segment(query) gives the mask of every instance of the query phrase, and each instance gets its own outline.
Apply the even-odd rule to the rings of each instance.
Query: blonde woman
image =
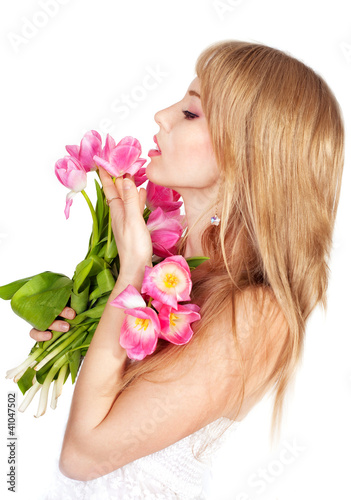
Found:
[[[192,302],[201,306],[201,319],[194,324],[194,336],[188,344],[177,346],[161,339],[155,352],[142,360],[131,362],[118,341],[125,312],[108,304],[130,284],[140,291],[146,265],[151,266],[152,246],[142,215],[146,190],[137,190],[132,179],[118,179],[115,185],[108,173],[99,168],[106,197],[111,200],[112,223],[121,261],[120,274],[87,353],[76,384],[60,456],[58,482],[47,498],[113,498],[117,499],[173,498],[196,499],[206,498],[206,468],[216,447],[269,390],[274,391],[275,397],[272,419],[272,436],[277,435],[281,420],[284,394],[295,373],[302,353],[307,319],[317,304],[326,305],[329,257],[342,176],[344,141],[343,123],[338,103],[324,80],[307,66],[281,51],[262,45],[236,41],[225,41],[212,44],[198,58],[195,78],[180,101],[157,113],[154,118],[159,128],[156,138],[160,154],[152,157],[145,173],[153,183],[175,189],[183,198],[188,228],[180,243],[178,253],[186,257],[204,255],[211,258],[192,272]],[[64,322],[57,319],[50,328],[61,331]],[[33,339],[42,340],[44,333],[31,329]],[[61,315],[71,319],[75,312],[66,308]]]

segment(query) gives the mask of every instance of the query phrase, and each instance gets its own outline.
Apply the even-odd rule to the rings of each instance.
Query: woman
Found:
[[[326,306],[328,264],[343,167],[343,123],[338,103],[324,80],[302,63],[282,52],[262,45],[235,41],[214,43],[200,55],[196,65],[196,76],[182,100],[154,115],[160,130],[156,138],[160,154],[153,156],[145,171],[150,181],[176,190],[183,198],[188,227],[177,252],[185,257],[205,255],[211,259],[192,272],[192,301],[201,307],[201,320],[193,324],[194,336],[188,344],[179,346],[160,340],[155,352],[141,361],[130,363],[118,340],[124,312],[108,304],[131,283],[140,292],[145,266],[151,266],[152,244],[142,216],[146,190],[137,190],[131,178],[113,180],[103,169],[99,170],[105,193],[110,202],[113,230],[121,261],[120,274],[90,345],[76,384],[60,457],[61,482],[75,488],[72,498],[90,498],[97,491],[103,498],[203,498],[201,463],[188,453],[192,443],[199,446],[196,451],[197,459],[219,430],[223,432],[229,424],[241,420],[269,389],[276,390],[271,431],[279,430],[284,395],[301,358],[307,318],[318,303]],[[57,320],[49,328],[63,332],[64,322]],[[43,333],[32,329],[30,335],[37,341],[43,340]],[[75,312],[65,307],[62,317],[72,318]]]

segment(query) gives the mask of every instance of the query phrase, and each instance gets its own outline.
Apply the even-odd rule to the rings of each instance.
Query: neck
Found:
[[[210,192],[207,190],[198,190],[187,190],[180,193],[183,199],[189,234],[186,241],[186,246],[184,256],[186,258],[197,256],[203,256],[204,252],[201,243],[201,236],[203,232],[210,224],[211,217],[216,209],[212,206],[216,198],[213,195],[213,188]]]

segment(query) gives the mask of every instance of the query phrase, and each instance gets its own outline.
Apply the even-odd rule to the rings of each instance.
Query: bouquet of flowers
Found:
[[[24,412],[37,392],[41,390],[36,418],[46,413],[49,389],[53,381],[51,408],[55,409],[64,384],[70,373],[73,384],[119,273],[119,262],[118,251],[111,227],[111,217],[109,207],[101,184],[95,178],[96,198],[95,210],[84,189],[87,184],[87,173],[96,172],[100,181],[97,166],[102,166],[115,179],[126,174],[132,175],[137,188],[147,181],[143,166],[146,160],[141,158],[141,147],[138,140],[129,136],[125,137],[117,144],[108,133],[103,148],[100,133],[93,130],[86,133],[78,146],[66,146],[67,155],[55,163],[55,173],[59,181],[70,190],[67,195],[64,212],[67,220],[76,193],[81,192],[88,204],[93,221],[93,225],[86,256],[76,267],[72,279],[64,275],[47,271],[0,287],[0,298],[11,301],[11,306],[14,312],[38,330],[46,330],[67,305],[77,311],[74,320],[65,320],[72,326],[67,333],[52,331],[52,337],[49,341],[36,342],[25,361],[6,373],[6,378],[13,379],[23,394],[27,394],[18,410]],[[200,318],[198,305],[178,303],[190,300],[191,282],[190,271],[203,262],[207,257],[198,257],[187,259],[175,254],[176,245],[184,230],[184,217],[180,212],[180,195],[173,190],[155,185],[149,181],[146,187],[146,206],[144,210],[144,220],[150,232],[153,248],[153,267],[146,267],[141,293],[130,285],[110,304],[125,309],[126,317],[121,330],[120,343],[126,350],[129,358],[139,360],[155,351],[158,337],[180,345],[189,341],[193,334],[190,324]]]

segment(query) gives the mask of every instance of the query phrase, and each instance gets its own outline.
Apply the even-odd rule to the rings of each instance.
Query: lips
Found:
[[[156,144],[158,148],[158,150],[161,154],[162,153],[161,149],[158,143],[156,135],[155,136],[154,134],[153,139]]]
[[[157,156],[161,155],[161,150],[157,141],[156,135],[154,135],[153,139],[155,143],[156,144],[158,149],[153,149],[149,150],[148,155],[150,157]]]

